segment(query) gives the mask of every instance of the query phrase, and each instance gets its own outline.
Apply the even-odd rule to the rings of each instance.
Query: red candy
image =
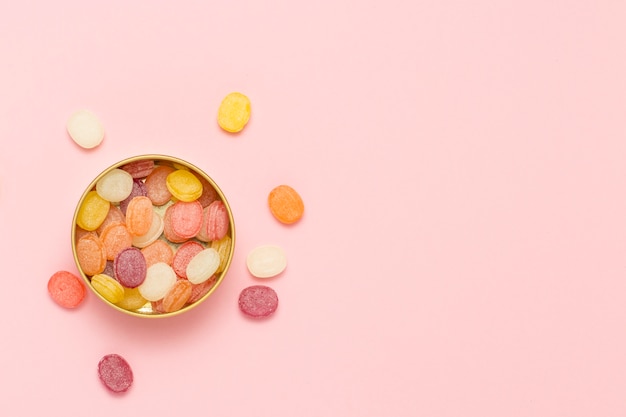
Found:
[[[262,285],[256,285],[245,288],[240,294],[238,302],[240,310],[249,317],[258,318],[263,318],[272,315],[276,310],[278,306],[278,298],[276,293],[272,288]]]
[[[206,242],[220,240],[227,234],[229,227],[229,219],[227,209],[222,201],[216,200],[203,209],[202,226],[197,234],[197,238],[202,241]]]
[[[53,300],[59,305],[66,308],[74,308],[82,302],[85,296],[86,291],[85,286],[81,280],[75,275],[67,271],[58,271],[51,276],[48,283],[48,291]]]
[[[190,298],[187,302],[191,304],[196,302],[206,295],[216,282],[217,278],[215,275],[205,281],[199,284],[192,284],[192,290]]]
[[[124,358],[117,354],[108,354],[101,358],[98,364],[98,375],[103,384],[112,392],[118,393],[127,391],[133,382],[133,373],[128,363]]]
[[[201,206],[206,207],[214,201],[218,200],[219,196],[217,192],[214,187],[210,184],[208,180],[202,176],[201,176],[194,172],[192,172],[200,181],[203,187],[202,195],[197,200],[203,205]]]
[[[176,275],[182,278],[187,278],[186,271],[187,266],[193,257],[200,252],[205,249],[204,246],[197,242],[193,241],[189,241],[182,244],[175,253],[172,262],[172,267],[175,271]]]
[[[136,179],[139,178],[144,178],[151,174],[155,166],[154,160],[137,160],[124,165],[120,168],[126,171],[131,174],[132,177]]]
[[[175,169],[169,166],[164,165],[160,166],[156,166],[149,176],[147,176],[145,180],[145,184],[147,192],[147,196],[150,198],[154,205],[159,206],[163,205],[170,201],[172,196],[166,185],[166,179],[169,174],[175,171]]]
[[[189,202],[178,201],[167,208],[164,217],[164,232],[169,241],[176,243],[180,243],[195,236],[199,232],[202,225],[203,213],[203,207],[197,200]]]

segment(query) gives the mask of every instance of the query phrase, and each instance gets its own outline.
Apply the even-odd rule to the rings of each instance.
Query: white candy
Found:
[[[98,146],[102,141],[104,137],[104,129],[101,123],[94,114],[87,110],[79,110],[71,115],[66,125],[67,130],[71,138],[81,147],[89,149]]]
[[[153,243],[160,237],[163,232],[164,228],[164,224],[163,220],[159,214],[155,211],[153,211],[153,218],[150,229],[146,234],[139,236],[134,236],[132,240],[132,245],[138,248],[143,248]]]
[[[137,287],[139,292],[147,301],[157,301],[163,298],[176,282],[177,278],[176,274],[172,267],[162,261],[154,264],[147,269],[145,281]]]
[[[209,248],[201,251],[192,258],[186,268],[187,279],[193,284],[199,284],[209,279],[217,270],[220,264],[220,257],[218,252],[213,248]]]
[[[247,268],[252,275],[258,278],[268,278],[273,277],[283,272],[287,265],[287,259],[285,253],[281,247],[274,245],[263,245],[252,250],[248,255],[246,261]]]
[[[115,203],[120,202],[125,199],[131,194],[133,187],[133,179],[131,174],[121,169],[117,168],[111,170],[98,180],[96,184],[96,191],[100,197],[110,202]]]

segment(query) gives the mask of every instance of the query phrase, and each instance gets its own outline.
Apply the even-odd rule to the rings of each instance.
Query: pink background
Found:
[[[67,415],[356,416],[626,416],[626,125],[626,3],[620,0],[581,1],[416,0],[224,1],[5,1],[0,8],[0,225],[3,262],[1,296],[0,414],[14,417],[64,411]],[[231,271],[211,299],[190,313],[167,320],[142,320],[113,311],[91,293],[77,310],[64,310],[52,302],[45,288],[49,277],[60,268],[75,271],[70,244],[70,224],[78,198],[94,175],[121,159],[144,153],[163,153],[183,158],[205,170],[222,188],[234,210],[238,240]],[[281,245],[288,255],[288,270],[268,282],[280,295],[280,307],[271,319],[257,323],[241,316],[236,303],[240,289],[259,282],[245,268],[246,253],[264,242]],[[287,228],[272,218],[265,202],[269,190],[282,182],[297,188],[307,205],[301,223]],[[94,111],[107,129],[103,145],[87,152],[74,144],[64,130],[67,117],[80,107]],[[107,353],[121,353],[133,367],[136,382],[124,396],[111,395],[97,380],[96,364]],[[249,95],[253,108],[252,120],[240,135],[228,135],[215,124],[220,99],[233,90]]]

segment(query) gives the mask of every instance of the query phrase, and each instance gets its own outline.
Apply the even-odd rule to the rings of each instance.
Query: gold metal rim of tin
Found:
[[[192,309],[203,303],[217,288],[221,283],[230,267],[234,252],[235,244],[235,225],[231,208],[223,192],[211,177],[198,167],[180,158],[157,154],[146,154],[127,158],[116,163],[103,170],[87,187],[83,193],[76,207],[72,221],[71,234],[72,252],[75,263],[80,274],[90,291],[109,306],[121,312],[132,316],[146,318],[159,318],[176,316]],[[227,234],[231,239],[228,257],[224,268],[218,275],[215,282],[206,294],[193,303],[189,304],[178,310],[167,313],[161,313],[153,311],[150,300],[141,308],[134,310],[127,310],[109,301],[94,289],[89,278],[83,271],[78,260],[75,237],[78,213],[88,192],[93,190],[99,180],[110,171],[130,163],[143,160],[153,160],[155,164],[164,163],[176,167],[192,170],[211,184],[226,207],[229,219],[229,229]]]

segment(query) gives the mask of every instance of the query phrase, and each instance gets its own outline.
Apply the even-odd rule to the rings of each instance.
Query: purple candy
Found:
[[[114,263],[114,268],[115,278],[124,286],[128,288],[135,288],[142,284],[146,278],[147,266],[145,258],[142,252],[137,248],[133,247],[129,247],[119,252],[115,258]]]
[[[134,197],[139,196],[147,196],[147,189],[144,182],[140,179],[133,179],[133,186],[130,195],[125,199],[120,202],[119,206],[122,212],[126,215],[126,210],[130,202]]]
[[[113,278],[115,278],[114,265],[113,261],[108,260],[106,263],[106,265],[104,270],[102,273]]]

